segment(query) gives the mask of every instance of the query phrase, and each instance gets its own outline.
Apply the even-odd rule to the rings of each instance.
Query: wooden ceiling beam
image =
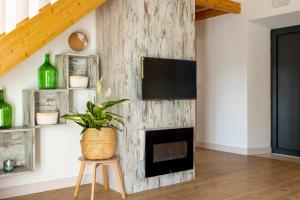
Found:
[[[215,10],[227,13],[232,13],[239,14],[241,11],[241,7],[240,3],[228,0],[195,0],[196,6],[199,6]]]
[[[197,12],[195,17],[196,21],[201,20],[202,20],[218,16],[223,15],[228,13],[226,12],[225,12],[217,10],[211,9],[209,9],[204,11],[198,12]]]
[[[201,6],[200,6],[196,6],[195,12],[197,12],[195,13],[199,12],[209,9]]]

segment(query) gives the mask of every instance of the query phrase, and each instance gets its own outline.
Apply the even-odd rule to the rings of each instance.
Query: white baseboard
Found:
[[[214,150],[226,152],[238,154],[245,155],[254,155],[263,154],[267,154],[271,153],[271,147],[253,148],[245,148],[228,146],[215,144],[208,143],[202,142],[196,142],[196,147],[200,147],[202,148]]]
[[[75,186],[77,179],[77,177],[68,177],[70,178],[59,179],[48,181],[35,183],[23,185],[15,186],[4,188],[0,188],[0,199],[5,199],[13,197],[21,196],[36,193],[48,191]],[[86,174],[88,175],[84,175],[82,180],[82,184],[87,184],[91,182],[91,174]]]
[[[258,155],[267,154],[271,154],[272,152],[272,148],[270,147],[264,147],[260,148],[249,148],[248,151],[248,155]]]

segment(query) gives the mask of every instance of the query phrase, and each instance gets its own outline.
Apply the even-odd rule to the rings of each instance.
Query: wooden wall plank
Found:
[[[57,67],[59,76],[58,77],[58,87],[61,88],[68,88],[69,82],[69,78],[68,76],[69,72],[69,68],[65,66],[69,66],[69,56],[65,54],[60,54],[62,55],[56,55],[55,58],[55,66]]]
[[[118,135],[119,146],[118,150],[121,156],[122,170],[124,175],[126,190],[127,193],[132,193],[190,180],[194,179],[194,171],[192,170],[144,179],[144,161],[140,161],[140,147],[142,140],[139,133],[139,129],[153,128],[195,126],[195,101],[190,100],[178,101],[141,101],[141,69],[140,60],[142,56],[147,56],[184,59],[195,59],[195,1],[193,0],[118,0],[110,0],[103,6],[97,10],[97,50],[100,55],[101,61],[101,70],[104,77],[104,88],[112,88],[112,98],[127,98],[131,99],[131,103],[115,110],[126,117],[126,125],[125,130]]]
[[[44,9],[37,15],[29,20],[21,26],[17,28],[8,34],[0,38],[0,77],[6,73],[11,70],[14,66],[28,57],[40,48],[46,44],[58,35],[76,22],[81,18],[90,12],[97,7],[103,4],[106,0],[59,0],[50,7],[47,7]]]
[[[35,125],[35,115],[34,117],[35,109],[34,102],[35,100],[34,95],[34,91],[30,90],[23,90],[22,100],[23,104],[23,122],[25,126],[34,127]]]

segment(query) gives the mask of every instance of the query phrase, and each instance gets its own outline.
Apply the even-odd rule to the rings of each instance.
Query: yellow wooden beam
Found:
[[[199,6],[215,10],[221,11],[227,13],[233,13],[237,14],[241,12],[241,7],[240,3],[228,0],[195,0],[196,6]]]
[[[210,9],[206,10],[200,12],[197,12],[195,17],[196,21],[201,20],[202,20],[218,16],[223,15],[228,13],[222,11]]]
[[[29,19],[29,17],[26,18],[18,23],[17,23],[16,27],[22,26],[23,24],[27,23],[27,22]]]
[[[94,9],[103,4],[107,0],[59,0],[51,6],[47,5],[36,16],[19,24],[16,29],[0,38],[0,77],[9,71],[20,62],[27,58],[46,44]]]

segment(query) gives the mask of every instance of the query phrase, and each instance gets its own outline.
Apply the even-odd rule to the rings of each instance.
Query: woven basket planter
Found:
[[[82,154],[84,158],[94,160],[103,159],[107,159],[111,158],[115,155],[116,145],[116,136],[115,129],[111,128],[101,128],[100,131],[96,129],[88,129],[83,133],[82,138],[80,143],[81,143]]]

